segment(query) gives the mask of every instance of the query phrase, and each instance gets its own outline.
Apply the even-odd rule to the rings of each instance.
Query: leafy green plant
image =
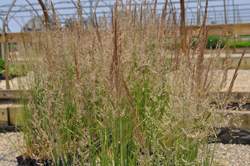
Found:
[[[27,65],[26,67],[24,64],[10,64],[9,67],[9,74],[10,78],[23,76],[27,75],[28,71]],[[2,59],[0,59],[0,75],[4,76],[5,66],[5,61]]]
[[[3,73],[5,66],[5,62],[1,57],[0,60],[0,74],[4,74]]]
[[[226,45],[226,41],[223,37],[217,36],[209,36],[207,40],[207,44],[206,48],[209,49],[222,48]]]
[[[245,48],[250,47],[250,41],[233,41],[229,43],[229,47],[232,48]]]
[[[211,49],[222,48],[226,46],[230,48],[243,48],[250,47],[250,41],[243,41],[240,39],[227,38],[219,36],[209,36],[207,40],[207,49]],[[244,37],[244,38],[248,37],[247,35],[245,36],[241,36],[241,38]]]
[[[27,65],[26,67],[24,64],[10,64],[9,67],[9,73],[10,77],[18,77],[27,75],[28,71]]]

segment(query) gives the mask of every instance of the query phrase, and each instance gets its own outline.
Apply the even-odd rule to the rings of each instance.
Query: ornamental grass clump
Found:
[[[26,155],[36,158],[52,160],[55,165],[201,165],[211,165],[212,159],[207,144],[206,138],[212,127],[211,109],[209,105],[208,92],[213,86],[209,72],[211,63],[207,63],[201,59],[197,61],[197,55],[202,56],[206,43],[202,42],[196,46],[198,50],[191,50],[191,46],[184,52],[180,51],[178,32],[174,10],[170,9],[170,14],[166,16],[159,16],[141,4],[141,8],[131,6],[122,10],[114,6],[111,22],[107,18],[106,24],[97,24],[96,20],[86,28],[77,23],[69,28],[62,28],[44,33],[40,38],[34,38],[28,50],[24,51],[28,59],[31,57],[39,59],[30,65],[34,76],[31,86],[30,100],[25,103],[23,114],[23,130],[26,146]],[[202,41],[206,41],[206,37],[201,37]],[[166,13],[165,8],[162,13]],[[191,53],[196,56],[190,56]]]

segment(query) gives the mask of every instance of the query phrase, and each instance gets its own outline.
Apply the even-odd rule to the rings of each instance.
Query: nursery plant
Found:
[[[177,45],[180,36],[176,15],[168,14],[167,10],[174,12],[172,8],[164,7],[160,16],[144,6],[139,8],[126,4],[126,8],[120,9],[115,5],[112,12],[112,18],[103,24],[98,24],[96,17],[93,22],[84,27],[79,23],[69,28],[47,29],[42,38],[34,37],[29,49],[23,49],[22,53],[26,55],[29,62],[29,57],[41,59],[37,63],[33,61],[29,64],[34,75],[33,82],[30,86],[30,97],[24,104],[22,126],[25,142],[25,155],[38,159],[47,159],[53,161],[54,165],[181,165],[212,165],[212,153],[207,145],[207,136],[212,130],[213,124],[212,109],[209,104],[209,91],[216,88],[212,81],[216,78],[210,70],[212,62],[204,62],[204,51],[207,45],[206,30],[202,28],[197,44],[194,49],[187,41],[193,36],[187,36],[186,46],[184,50]],[[167,2],[163,5],[168,6]]]

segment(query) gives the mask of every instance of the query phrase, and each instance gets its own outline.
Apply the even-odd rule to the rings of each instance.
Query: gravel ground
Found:
[[[250,92],[250,80],[249,78],[250,74],[250,70],[239,70],[238,73],[238,75],[236,79],[233,87],[233,91],[246,92]],[[226,82],[226,87],[222,90],[228,90],[228,88],[233,77],[234,73],[235,70],[229,70],[228,73],[228,78]]]
[[[0,133],[0,166],[15,166],[17,165],[16,161],[16,157],[21,154],[22,154],[22,146],[21,148],[22,142],[22,135],[19,133]]]
[[[250,146],[248,145],[238,145],[226,144],[228,145],[220,144],[212,144],[211,147],[215,147],[215,151],[214,156],[215,161],[214,165],[217,166],[250,166]]]
[[[215,161],[214,166],[250,166],[250,146],[248,145],[235,145],[227,144],[229,145],[219,144],[210,144],[211,148],[214,148],[215,154],[214,152],[214,157]],[[0,166],[15,166],[17,165],[16,161],[16,157],[21,154],[22,154],[22,135],[19,133],[0,133]]]

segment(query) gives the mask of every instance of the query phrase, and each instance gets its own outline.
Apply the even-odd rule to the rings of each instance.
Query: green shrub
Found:
[[[15,77],[23,76],[27,75],[28,71],[27,66],[23,64],[10,64],[9,67],[9,74],[10,78]],[[5,61],[2,59],[0,59],[0,75],[4,76],[2,75],[4,75],[5,67]]]
[[[245,48],[250,47],[250,41],[245,41],[237,40],[230,38],[226,39],[225,37],[215,36],[209,36],[207,40],[207,49],[224,48],[222,47],[228,46],[230,48]]]
[[[3,72],[5,68],[5,62],[1,57],[0,60],[0,74],[3,74]]]
[[[9,73],[10,77],[18,77],[27,75],[28,71],[27,66],[26,66],[23,64],[10,64],[9,67]]]
[[[226,44],[226,42],[224,38],[219,36],[209,36],[207,40],[207,44],[206,48],[208,49],[223,48]]]
[[[229,43],[229,47],[232,48],[245,48],[250,47],[250,41],[233,41]]]

